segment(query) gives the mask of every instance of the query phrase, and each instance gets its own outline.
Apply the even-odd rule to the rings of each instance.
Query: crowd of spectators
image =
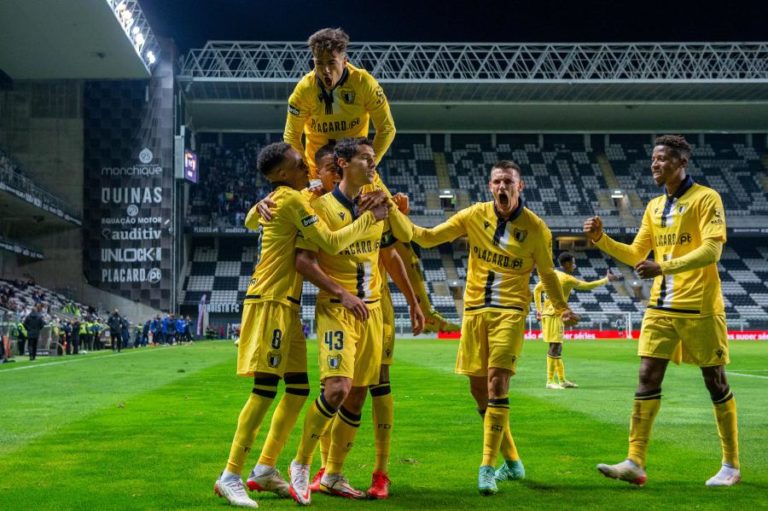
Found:
[[[116,309],[110,314],[67,300],[63,296],[39,286],[31,279],[0,280],[0,363],[12,362],[14,355],[28,355],[31,361],[36,359],[38,348],[41,353],[64,355],[75,355],[104,349],[108,347],[117,352],[129,347],[136,348],[161,345],[176,345],[193,341],[193,323],[189,316],[184,317],[171,314],[158,315],[141,323],[132,323]]]
[[[225,147],[216,143],[201,143],[199,151],[200,163],[200,179],[197,185],[192,186],[188,213],[186,217],[188,226],[215,227],[224,228],[235,226],[242,227],[246,215],[253,204],[268,194],[271,190],[269,184],[256,170],[256,160],[259,149],[263,146],[263,141],[245,140],[236,148]]]

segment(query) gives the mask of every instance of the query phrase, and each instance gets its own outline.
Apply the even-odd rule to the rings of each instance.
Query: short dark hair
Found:
[[[282,164],[285,158],[285,153],[291,148],[290,144],[283,142],[275,142],[264,147],[259,153],[257,159],[257,168],[263,175],[268,176],[277,168]]]
[[[520,167],[517,163],[512,160],[500,160],[495,162],[491,168],[491,171],[495,169],[512,169],[516,170],[519,176],[522,176],[522,171]]]
[[[561,266],[564,266],[566,263],[571,262],[575,260],[575,256],[572,254],[568,252],[563,252],[558,255],[558,260]]]
[[[319,148],[315,153],[314,158],[316,165],[319,161],[321,159],[327,155],[334,155],[334,150],[336,145],[336,141],[330,141],[324,145]]]
[[[676,157],[683,157],[687,159],[690,159],[692,147],[682,135],[661,135],[656,138],[654,142],[654,146],[662,145],[670,148]]]
[[[343,178],[343,170],[338,163],[338,159],[342,158],[349,162],[358,151],[358,147],[362,145],[373,147],[372,141],[365,137],[349,137],[341,140],[337,142],[334,151],[334,152],[338,174]]]
[[[311,35],[308,39],[308,45],[314,57],[325,51],[330,52],[345,53],[350,40],[348,35],[342,28],[324,28]]]

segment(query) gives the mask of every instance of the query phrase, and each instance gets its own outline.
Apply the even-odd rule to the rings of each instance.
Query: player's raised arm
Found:
[[[289,98],[283,137],[284,141],[292,146],[303,157],[305,153],[305,149],[302,140],[302,136],[305,124],[309,118],[309,109],[303,104],[301,96],[302,82],[298,84]]]
[[[373,124],[375,128],[375,135],[373,141],[373,146],[377,164],[379,163],[388,150],[395,137],[396,130],[394,122],[387,99],[382,88],[376,80],[370,74],[366,73],[366,101],[365,106],[370,115]]]
[[[650,225],[651,221],[649,209],[646,209],[641,226],[631,245],[626,244],[615,241],[603,232],[603,225],[601,217],[593,217],[586,220],[583,229],[588,238],[602,251],[616,259],[624,263],[633,267],[646,258],[652,247],[652,234]]]
[[[456,214],[446,221],[432,228],[425,228],[413,225],[413,236],[412,240],[424,248],[430,248],[445,243],[453,241],[462,236],[467,234],[465,220],[472,211],[475,206],[471,206]]]

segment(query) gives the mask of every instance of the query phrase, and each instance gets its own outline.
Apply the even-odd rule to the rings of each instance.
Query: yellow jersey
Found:
[[[317,253],[318,263],[323,271],[346,290],[367,303],[374,303],[381,299],[381,290],[383,283],[383,276],[379,263],[379,248],[391,246],[395,240],[390,229],[389,220],[374,224],[337,254],[330,254],[323,250],[310,240],[305,238],[299,238],[295,247]],[[312,204],[318,216],[333,230],[341,229],[351,224],[357,217],[357,206],[345,196],[337,186],[333,191],[314,200]],[[318,301],[338,301],[321,288],[318,295]]]
[[[556,269],[555,272],[560,283],[565,301],[567,302],[572,290],[588,291],[608,283],[608,277],[589,282],[580,280],[571,275]],[[542,296],[544,293],[544,287],[541,281],[534,287],[534,299],[536,310],[541,312],[542,316],[555,316],[555,311],[553,306],[548,298],[545,299],[542,307]]]
[[[272,199],[276,203],[272,219],[268,222],[257,216],[258,247],[254,271],[244,300],[275,301],[298,308],[301,299],[302,277],[295,269],[295,252],[297,237],[309,240],[326,250],[335,254],[381,222],[376,222],[372,213],[367,212],[356,222],[345,229],[330,231],[325,223],[319,219],[306,199],[301,193],[286,185],[276,184]]]
[[[665,274],[665,270],[670,268],[670,263],[700,247],[706,239],[726,243],[726,226],[724,210],[720,196],[715,190],[695,183],[689,175],[673,196],[663,195],[652,199],[647,205],[640,228],[631,246],[620,244],[604,234],[595,244],[602,250],[619,260],[633,266],[647,257],[649,251],[653,250],[654,258],[662,267],[662,275],[656,277],[653,282],[648,307],[681,317],[700,315],[724,314],[724,306],[717,264],[709,264],[703,267],[674,274]]]
[[[314,70],[305,75],[296,86],[288,101],[288,110],[284,133],[284,141],[294,147],[304,158],[310,169],[310,178],[316,178],[317,172],[314,159],[316,151],[331,140],[338,140],[350,137],[367,137],[369,133],[369,124],[372,119],[376,132],[373,145],[377,165],[387,151],[395,136],[395,127],[388,102],[380,85],[369,73],[348,63],[339,82],[333,90],[326,91],[315,74]],[[302,133],[306,139],[306,148],[302,141]]]
[[[493,202],[478,203],[462,210],[442,224],[430,229],[413,226],[413,241],[427,248],[451,241],[466,234],[469,241],[469,256],[466,286],[464,294],[464,313],[488,308],[511,309],[527,313],[530,300],[529,279],[535,265],[558,312],[562,313],[567,307],[554,272],[552,257],[552,238],[550,230],[540,218],[524,206],[522,199],[507,221],[498,215]]]

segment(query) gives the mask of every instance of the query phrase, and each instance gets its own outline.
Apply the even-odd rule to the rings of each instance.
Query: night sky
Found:
[[[328,26],[340,26],[349,33],[353,41],[484,42],[612,42],[677,41],[768,41],[768,8],[765,1],[696,2],[686,1],[633,1],[629,2],[601,0],[473,1],[397,0],[383,1],[237,0],[139,0],[156,34],[174,39],[180,52],[203,45],[208,40],[304,41],[315,30]]]

